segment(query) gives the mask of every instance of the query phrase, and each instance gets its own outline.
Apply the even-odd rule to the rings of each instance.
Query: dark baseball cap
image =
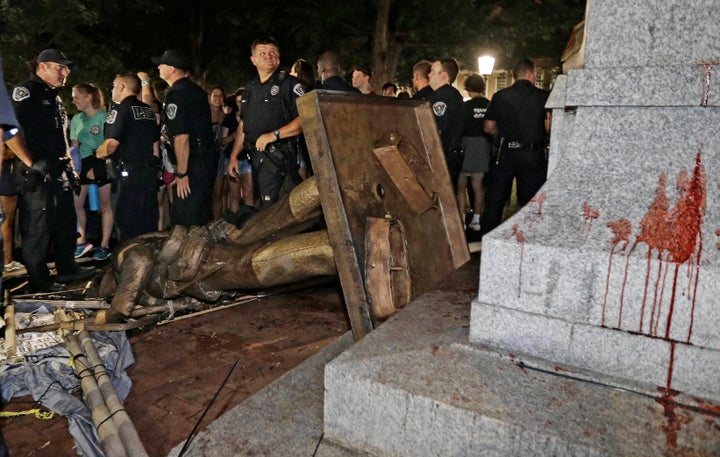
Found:
[[[152,62],[158,65],[163,64],[167,65],[172,66],[181,70],[189,70],[189,62],[187,57],[182,51],[174,49],[167,49],[161,56],[157,57],[152,57]]]
[[[75,63],[71,61],[61,52],[55,49],[45,49],[39,53],[36,59],[36,63],[47,62],[51,62],[60,64],[65,65],[72,70],[76,67]]]

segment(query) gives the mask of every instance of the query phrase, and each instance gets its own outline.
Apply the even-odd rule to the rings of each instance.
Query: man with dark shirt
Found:
[[[463,159],[461,146],[464,120],[462,95],[452,85],[459,71],[457,62],[452,57],[433,61],[429,75],[430,85],[433,91],[428,100],[430,102],[439,132],[453,188],[458,179]]]
[[[166,50],[160,57],[153,58],[153,62],[157,64],[160,76],[171,87],[166,96],[165,105],[161,116],[170,136],[176,160],[175,178],[172,184],[174,191],[171,219],[172,224],[188,226],[206,224],[212,217],[211,199],[218,158],[213,143],[211,116],[207,95],[203,89],[188,78],[189,60],[180,50]]]
[[[530,60],[525,59],[518,62],[513,69],[514,84],[496,93],[493,97],[485,114],[484,127],[485,132],[496,137],[499,147],[495,160],[491,160],[491,168],[486,179],[487,187],[486,204],[481,220],[481,234],[488,233],[501,223],[504,206],[511,196],[512,182],[516,180],[518,206],[525,206],[545,182],[547,173],[546,143],[550,125],[550,113],[545,107],[549,92],[534,87],[536,75],[534,63]]]
[[[14,88],[12,96],[16,113],[22,133],[22,140],[10,145],[16,156],[16,178],[20,187],[19,208],[19,219],[22,238],[21,249],[23,261],[28,271],[30,288],[37,291],[49,292],[60,291],[63,287],[51,281],[46,259],[50,251],[51,241],[54,245],[55,262],[58,273],[56,282],[68,282],[91,278],[95,272],[95,268],[82,268],[75,262],[76,220],[72,191],[68,183],[70,178],[76,177],[76,173],[70,169],[70,157],[66,134],[68,122],[65,110],[57,90],[63,86],[74,65],[62,52],[54,49],[45,49],[36,57],[37,67],[34,75]]]
[[[423,60],[416,63],[413,67],[413,86],[416,91],[412,98],[418,100],[428,100],[433,91],[429,81],[429,75],[432,64],[429,60]]]
[[[338,55],[332,51],[326,51],[318,58],[317,67],[317,72],[320,82],[318,89],[346,92],[360,95],[360,91],[350,85],[340,77],[341,70]]]
[[[112,98],[116,105],[109,113],[105,126],[105,142],[98,148],[97,157],[102,158],[113,154],[117,167],[118,196],[115,222],[120,230],[120,241],[127,240],[143,234],[156,231],[159,214],[157,195],[157,172],[159,160],[159,128],[152,108],[138,99],[141,89],[141,81],[135,73],[118,74],[113,81]]]
[[[252,162],[252,169],[259,209],[267,208],[288,192],[301,181],[298,171],[297,157],[298,149],[298,137],[303,131],[296,104],[296,99],[305,93],[298,79],[279,69],[280,57],[277,41],[271,37],[260,37],[251,44],[251,60],[258,73],[257,78],[245,85],[240,111],[241,124],[236,135],[228,167],[228,173],[233,176],[238,176],[238,156],[244,147]]]

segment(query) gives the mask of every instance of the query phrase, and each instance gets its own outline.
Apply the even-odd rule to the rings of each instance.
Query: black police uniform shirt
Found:
[[[444,151],[448,153],[459,148],[461,144],[463,132],[463,101],[462,96],[459,91],[449,84],[445,84],[433,92],[429,99],[440,135]]]
[[[245,86],[240,108],[240,116],[243,121],[243,129],[246,141],[254,144],[259,136],[276,130],[298,117],[298,112],[296,102],[297,98],[305,94],[302,85],[298,79],[285,73],[284,70],[277,70],[265,83],[261,83],[258,76]]]
[[[419,100],[429,100],[433,92],[432,87],[428,85],[414,94],[412,98],[412,99]]]
[[[361,94],[361,92],[346,82],[339,76],[333,76],[326,79],[323,83],[318,86],[318,89],[326,90],[330,90],[350,93],[357,94]]]
[[[194,143],[198,141],[207,146],[211,145],[213,137],[210,108],[206,92],[198,85],[186,78],[182,78],[174,83],[167,93],[162,117],[168,131],[172,138],[181,134],[189,134],[192,149]]]
[[[476,137],[485,136],[484,129],[484,120],[489,102],[487,98],[480,96],[466,101],[463,106],[464,114],[463,133],[463,137]]]
[[[505,142],[519,142],[525,144],[534,144],[539,145],[544,143],[546,136],[546,132],[544,123],[546,115],[545,105],[550,92],[535,87],[529,80],[518,80],[511,86],[495,93],[486,112],[485,119],[495,121],[497,125],[499,136],[505,139]]]
[[[131,165],[146,162],[153,157],[153,143],[159,140],[160,131],[156,121],[155,114],[150,106],[140,101],[134,96],[128,96],[112,108],[105,123],[104,134],[106,139],[111,138],[117,140],[120,144],[113,155],[119,160]]]
[[[41,79],[37,75],[33,75],[30,79],[21,83],[14,88],[12,95],[13,102],[18,121],[23,132],[25,143],[34,160],[44,160],[60,158],[66,155],[67,145],[65,137],[65,128],[67,121],[67,116],[63,105],[56,89],[50,87]]]

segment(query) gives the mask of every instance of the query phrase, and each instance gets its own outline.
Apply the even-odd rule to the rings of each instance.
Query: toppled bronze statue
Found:
[[[112,297],[111,308],[102,319],[113,322],[131,316],[134,307],[162,305],[181,296],[190,297],[206,302],[217,302],[223,292],[240,289],[261,289],[317,277],[337,274],[333,253],[326,230],[307,231],[322,222],[319,193],[313,177],[299,185],[287,196],[268,209],[254,214],[247,207],[237,226],[224,220],[215,221],[205,226],[184,227],[176,226],[169,233],[152,233],[121,243],[114,252],[111,269],[103,277],[100,289],[101,297]]]

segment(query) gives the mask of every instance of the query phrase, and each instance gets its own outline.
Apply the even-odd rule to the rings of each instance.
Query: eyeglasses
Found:
[[[50,62],[52,63],[46,63],[46,65],[51,66],[61,73],[65,73],[70,74],[71,70],[68,66]]]

